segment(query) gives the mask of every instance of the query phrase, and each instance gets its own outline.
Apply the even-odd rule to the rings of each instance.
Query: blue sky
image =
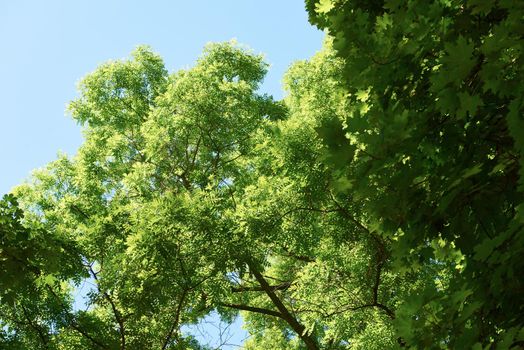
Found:
[[[126,58],[136,45],[147,44],[162,56],[170,72],[192,65],[207,42],[235,39],[266,55],[266,61],[272,65],[261,90],[278,98],[282,97],[280,82],[283,74],[294,60],[310,58],[322,45],[323,33],[308,24],[303,0],[214,0],[200,1],[68,0],[29,1],[25,0],[0,0],[0,40],[2,47],[0,54],[0,158],[1,162],[0,181],[0,195],[7,192],[30,175],[31,171],[55,159],[58,150],[73,155],[82,141],[80,128],[65,113],[65,105],[76,96],[76,83],[85,75],[107,60]],[[207,333],[212,337],[217,335],[218,317],[209,317],[200,327],[191,327],[193,334]],[[236,322],[230,329],[234,335],[230,342],[238,344],[245,335],[239,330],[240,322]],[[78,294],[84,295],[89,286],[85,286]],[[212,342],[217,345],[217,338]]]
[[[76,82],[106,60],[125,58],[139,44],[148,44],[163,57],[170,72],[192,65],[207,42],[234,39],[264,54],[271,67],[261,90],[278,98],[282,97],[280,82],[283,73],[294,60],[310,58],[321,46],[323,34],[308,23],[303,0],[226,0],[188,1],[60,0],[37,1],[17,0],[0,0],[0,41],[2,45],[0,56],[0,159],[2,163],[0,174],[0,194],[5,193],[29,176],[31,171],[55,159],[58,151],[74,154],[82,139],[80,129],[71,118],[65,115],[65,105],[76,96]]]

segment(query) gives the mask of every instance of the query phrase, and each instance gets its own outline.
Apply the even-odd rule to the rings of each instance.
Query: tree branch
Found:
[[[178,339],[178,328],[175,333],[175,329],[179,326],[180,317],[184,301],[187,295],[187,290],[184,289],[180,298],[177,308],[175,312],[175,317],[173,322],[163,344],[162,349],[163,350],[165,350],[169,344],[170,341],[174,334],[175,339],[179,340]]]
[[[242,286],[240,287],[235,287],[231,288],[232,293],[233,292],[243,292],[248,291],[246,292],[253,291],[265,291],[262,287],[250,286]],[[286,290],[291,286],[291,282],[284,282],[277,285],[270,286],[270,287],[273,291],[278,290]]]
[[[102,292],[99,285],[99,281],[97,275],[92,268],[90,264],[89,269],[91,274],[97,283],[97,288],[99,292],[103,295],[110,305],[114,315],[115,319],[117,322],[120,335],[121,343],[121,350],[125,350],[126,346],[125,329],[124,320],[121,313],[117,308],[109,293],[105,292]]]
[[[100,342],[90,335],[84,330],[82,329],[76,320],[74,315],[71,315],[71,314],[62,300],[55,292],[51,287],[52,286],[47,286],[47,288],[54,297],[60,303],[62,307],[64,312],[65,312],[69,322],[70,322],[69,326],[78,332],[89,340],[94,344],[103,349],[107,349],[107,346]]]
[[[27,323],[38,335],[44,347],[47,349],[49,348],[49,343],[48,334],[44,334],[44,333],[42,329],[36,322],[36,325],[33,319],[32,319],[23,305],[20,305],[23,312],[23,314],[26,319]]]
[[[284,319],[283,315],[279,312],[267,309],[256,307],[245,305],[240,304],[218,303],[217,305],[229,308],[237,309],[240,310],[253,312],[263,314],[268,316],[272,316]]]
[[[348,311],[354,311],[359,310],[365,308],[370,308],[375,307],[383,310],[391,319],[395,318],[394,312],[386,306],[380,303],[376,302],[373,303],[365,304],[357,306],[348,307],[338,311],[327,314],[326,317],[330,317],[336,314],[339,314]]]
[[[378,302],[378,293],[382,269],[387,258],[386,251],[384,244],[376,232],[372,232],[366,227],[352,216],[347,210],[337,202],[331,193],[332,200],[343,215],[345,217],[355,224],[359,229],[368,234],[369,234],[376,245],[377,251],[377,258],[378,262],[375,274],[375,280],[372,289],[372,303],[367,304],[352,308],[346,309],[347,310],[355,310],[367,307],[376,307],[382,309],[390,318],[394,319],[395,315],[393,311],[385,305]]]
[[[296,253],[292,252],[287,248],[279,245],[284,252],[282,255],[296,259],[308,263],[317,261],[315,259],[308,256],[295,254]]]
[[[305,327],[297,321],[297,320],[289,311],[262,275],[255,266],[253,262],[248,261],[248,265],[251,272],[260,285],[261,287],[271,300],[282,316],[281,318],[285,320],[289,325],[297,334],[302,340],[305,344],[307,349],[312,350],[318,350],[319,346],[317,345],[316,340],[305,332]]]

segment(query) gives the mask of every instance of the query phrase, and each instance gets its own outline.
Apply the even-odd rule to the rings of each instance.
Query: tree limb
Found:
[[[181,312],[182,310],[183,304],[187,295],[187,290],[184,289],[180,298],[175,314],[174,320],[166,337],[161,350],[165,350],[169,344],[170,341],[174,334],[175,339],[179,338],[178,337],[178,329],[177,329],[175,333],[175,329],[179,326]]]
[[[307,349],[312,350],[317,350],[320,348],[317,344],[315,339],[305,332],[305,327],[297,321],[297,320],[289,311],[262,275],[258,270],[253,262],[248,261],[248,265],[251,272],[262,288],[271,300],[282,316],[281,316],[297,334],[302,340],[305,344]]]
[[[248,291],[246,292],[253,291],[265,291],[262,287],[258,286],[242,286],[240,287],[235,287],[231,288],[232,293],[233,292],[243,292]],[[291,286],[291,282],[284,282],[277,285],[269,286],[273,290],[286,290]]]
[[[284,319],[283,315],[279,312],[267,309],[240,304],[218,303],[219,306],[236,309],[240,310],[253,312],[263,314],[268,316],[272,316]]]
[[[89,266],[89,270],[93,277],[97,283],[97,288],[99,292],[103,295],[110,305],[118,325],[118,329],[120,334],[121,346],[121,350],[125,350],[126,346],[125,329],[124,320],[121,313],[117,308],[111,296],[106,292],[102,292],[98,283],[99,281],[97,275],[92,268],[92,266]]]

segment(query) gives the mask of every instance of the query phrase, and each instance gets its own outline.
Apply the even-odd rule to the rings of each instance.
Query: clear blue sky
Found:
[[[76,82],[106,60],[124,58],[139,44],[148,44],[164,58],[167,67],[171,72],[192,65],[206,43],[212,41],[225,41],[233,38],[264,54],[271,67],[262,90],[278,98],[282,97],[280,82],[283,73],[294,60],[308,58],[321,47],[323,34],[308,24],[303,0],[215,0],[199,1],[71,0],[28,1],[24,0],[0,0],[0,41],[2,45],[0,57],[0,158],[1,162],[0,181],[0,195],[29,176],[31,171],[55,159],[59,150],[73,155],[82,141],[80,129],[65,113],[65,105],[76,96]]]
[[[55,159],[59,149],[73,155],[82,141],[80,129],[69,117],[64,115],[65,105],[76,96],[76,81],[108,59],[125,58],[138,44],[148,44],[164,58],[167,67],[171,72],[192,65],[206,43],[212,41],[225,41],[233,38],[264,54],[271,67],[261,90],[278,98],[282,97],[280,82],[282,75],[293,61],[308,58],[321,48],[323,34],[308,24],[303,0],[213,0],[201,1],[75,0],[32,0],[0,0],[0,41],[2,45],[0,57],[0,107],[0,196],[29,176],[31,171]],[[217,316],[205,320],[215,324],[191,329],[196,335],[201,331],[216,336]],[[230,329],[234,335],[230,342],[238,344],[243,336],[238,322]]]

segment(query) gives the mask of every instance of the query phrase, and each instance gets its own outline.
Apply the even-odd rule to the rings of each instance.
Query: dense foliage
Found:
[[[144,46],[134,50],[131,59],[104,64],[80,82],[80,97],[70,104],[71,115],[83,126],[85,141],[74,157],[61,156],[39,172],[0,202],[0,302],[0,346],[12,349],[205,349],[182,326],[195,324],[216,310],[227,323],[241,311],[250,337],[243,346],[247,349],[273,349],[515,348],[523,344],[524,239],[521,185],[522,111],[522,6],[512,2],[435,2],[422,15],[420,2],[309,1],[310,21],[330,31],[323,49],[308,61],[296,62],[283,77],[287,96],[280,102],[257,92],[267,68],[261,57],[234,43],[210,44],[194,67],[168,75],[161,58]],[[78,306],[78,287],[93,284],[86,306]]]
[[[524,253],[523,160],[523,127],[524,25],[524,3],[517,1],[437,1],[429,3],[418,1],[307,1],[311,21],[329,32],[334,38],[334,47],[344,63],[343,74],[351,111],[349,117],[341,120],[343,127],[326,129],[322,134],[329,143],[337,133],[346,133],[348,142],[337,145],[333,152],[349,154],[350,162],[330,163],[350,186],[345,192],[366,199],[363,208],[380,236],[390,240],[396,266],[393,271],[400,274],[403,269],[417,270],[421,267],[448,263],[456,268],[442,288],[440,278],[422,293],[410,296],[398,311],[397,331],[407,343],[422,348],[441,346],[455,348],[488,347],[506,348],[523,342],[524,307],[523,298]]]

